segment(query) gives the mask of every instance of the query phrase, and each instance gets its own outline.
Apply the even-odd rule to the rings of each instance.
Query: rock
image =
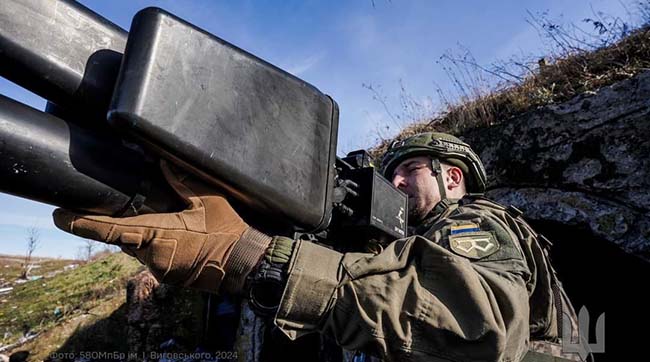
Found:
[[[187,341],[191,344],[197,344],[203,339],[203,296],[198,292],[186,288],[176,287],[159,283],[149,271],[145,270],[130,279],[127,285],[127,322],[128,348],[129,352],[136,356],[142,356],[143,353],[160,351],[160,344],[173,338],[181,347]]]
[[[127,286],[127,300],[128,310],[127,315],[129,352],[142,353],[147,349],[147,337],[153,324],[160,316],[158,309],[155,304],[153,296],[154,289],[160,286],[158,282],[149,271],[143,271],[129,280]]]
[[[571,225],[585,230],[618,246],[629,253],[650,261],[650,165],[650,71],[605,88],[593,94],[579,96],[565,103],[539,108],[492,127],[472,130],[462,136],[480,155],[488,172],[490,181],[488,196],[504,204],[512,204],[523,210],[527,219],[551,221]]]

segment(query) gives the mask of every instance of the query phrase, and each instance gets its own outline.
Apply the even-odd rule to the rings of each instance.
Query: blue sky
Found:
[[[562,22],[580,22],[597,11],[627,19],[631,18],[627,11],[634,12],[634,2],[613,0],[531,0],[507,1],[433,0],[427,1],[373,0],[367,0],[345,1],[229,1],[207,0],[166,1],[136,0],[125,1],[81,0],[80,2],[128,31],[133,15],[140,9],[150,6],[158,6],[302,78],[333,97],[340,106],[339,154],[373,145],[380,131],[385,137],[399,130],[384,108],[362,84],[371,84],[386,100],[386,105],[392,114],[403,114],[400,98],[402,84],[411,98],[423,106],[422,114],[438,108],[436,86],[453,95],[453,85],[436,61],[448,50],[458,50],[460,45],[470,50],[479,64],[486,66],[516,54],[543,56],[548,49],[536,30],[527,23],[527,11],[534,13],[548,11],[550,16]],[[82,243],[79,239],[57,230],[50,219],[54,207],[0,194],[0,253],[24,254],[27,231],[33,225],[40,230],[42,242],[35,255],[74,257]],[[44,108],[44,100],[0,78],[0,93],[40,109]]]

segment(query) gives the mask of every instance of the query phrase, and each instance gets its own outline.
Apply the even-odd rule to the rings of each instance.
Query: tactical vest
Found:
[[[437,221],[453,215],[461,206],[471,203],[487,210],[504,222],[517,236],[522,245],[526,244],[532,255],[526,255],[527,262],[534,273],[531,277],[531,282],[533,286],[529,299],[530,307],[530,341],[529,352],[522,361],[532,362],[580,360],[577,354],[571,353],[561,353],[561,338],[577,338],[577,316],[564,290],[550,259],[549,255],[552,244],[547,238],[536,232],[522,217],[523,213],[514,206],[505,207],[478,194],[470,194],[459,200],[444,200],[439,203],[433,213],[437,215],[412,232],[426,236],[431,226]],[[569,318],[573,337],[562,335],[563,318]]]

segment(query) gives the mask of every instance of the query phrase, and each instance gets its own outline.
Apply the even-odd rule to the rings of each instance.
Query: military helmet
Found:
[[[487,180],[487,176],[483,165],[477,154],[465,143],[456,137],[448,134],[435,132],[428,132],[415,135],[400,141],[393,142],[382,158],[380,169],[380,173],[385,177],[390,180],[396,167],[404,160],[408,158],[425,155],[430,156],[434,159],[459,167],[467,177],[468,181],[466,185],[469,192],[477,193],[481,193],[485,191]]]

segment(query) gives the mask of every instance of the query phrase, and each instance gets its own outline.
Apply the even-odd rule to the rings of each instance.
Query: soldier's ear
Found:
[[[450,191],[457,188],[464,184],[464,176],[462,171],[459,167],[453,166],[446,166],[447,186]]]

